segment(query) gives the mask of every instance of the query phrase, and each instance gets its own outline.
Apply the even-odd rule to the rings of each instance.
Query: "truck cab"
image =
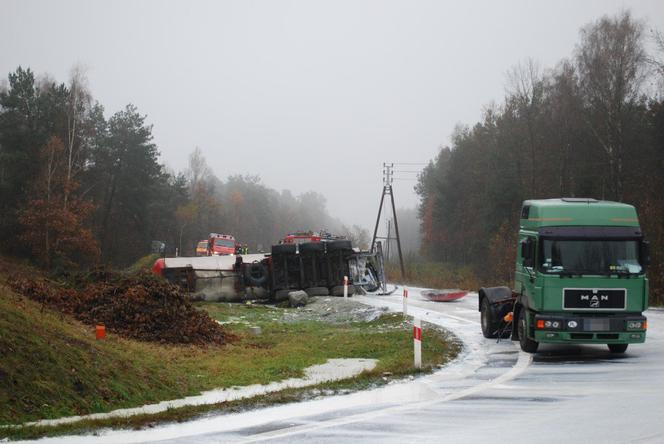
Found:
[[[649,247],[640,228],[635,208],[627,204],[589,199],[563,198],[525,201],[522,206],[515,269],[515,287],[512,291],[512,339],[518,339],[524,351],[535,352],[541,343],[607,344],[611,352],[622,354],[630,343],[643,343],[646,337],[647,320],[642,313],[648,306],[648,281],[645,273],[649,258]],[[483,289],[485,296],[492,293],[492,289]],[[493,301],[499,300],[493,295],[488,298]]]
[[[313,242],[321,242],[321,237],[318,233],[310,232],[301,232],[291,233],[286,236],[282,241],[283,244],[298,244]]]
[[[236,250],[236,242],[235,237],[231,235],[214,233],[210,233],[208,240],[208,255],[212,256],[215,255],[231,255],[235,254]]]

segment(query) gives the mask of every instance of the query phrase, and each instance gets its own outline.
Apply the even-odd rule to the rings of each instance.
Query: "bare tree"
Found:
[[[606,154],[608,162],[609,188],[614,199],[622,200],[624,184],[623,170],[625,147],[625,134],[629,111],[637,102],[646,73],[647,58],[643,43],[643,24],[633,19],[629,12],[624,12],[615,17],[604,16],[599,21],[592,23],[581,30],[581,42],[576,51],[576,59],[581,89],[585,102],[585,120],[591,132]]]
[[[652,68],[656,76],[656,80],[659,85],[661,93],[664,93],[664,34],[658,30],[652,30],[652,40],[655,47],[656,55],[649,57],[648,62]]]
[[[564,58],[552,72],[546,83],[547,116],[548,138],[549,142],[554,149],[552,154],[555,154],[558,165],[557,177],[558,181],[557,192],[562,196],[568,195],[573,197],[575,193],[573,170],[575,167],[574,156],[584,155],[579,152],[582,146],[587,149],[581,151],[588,152],[587,148],[580,139],[580,133],[584,132],[582,120],[580,114],[582,107],[579,94],[578,77],[574,66],[571,61]]]
[[[200,185],[209,179],[211,175],[211,171],[207,164],[206,160],[202,153],[201,149],[197,146],[189,156],[189,165],[185,173],[189,182],[190,191],[195,190]]]
[[[530,162],[530,191],[533,195],[537,195],[536,166],[536,155],[539,145],[537,138],[535,129],[538,110],[542,100],[543,92],[543,84],[541,70],[538,63],[530,57],[523,64],[519,64],[512,68],[507,74],[508,80],[508,95],[514,99],[518,111],[525,119],[527,137],[528,155]]]
[[[73,65],[70,73],[69,94],[67,102],[67,140],[66,153],[67,157],[64,208],[67,208],[69,197],[70,186],[81,149],[81,141],[77,134],[87,111],[91,108],[91,100],[86,73],[86,69],[81,65]]]

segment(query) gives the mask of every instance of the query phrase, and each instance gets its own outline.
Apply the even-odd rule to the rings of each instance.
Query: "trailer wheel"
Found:
[[[272,253],[272,255],[289,254],[295,254],[296,252],[297,246],[294,244],[280,244],[276,245],[273,245],[271,249]]]
[[[526,309],[522,308],[519,312],[518,317],[518,330],[520,346],[523,351],[529,353],[534,353],[537,351],[539,343],[527,337],[526,318]]]
[[[306,242],[308,243],[303,243],[298,246],[300,253],[307,252],[324,252],[325,250],[325,244],[322,242]]]
[[[268,271],[264,264],[258,261],[254,261],[254,262],[245,267],[245,276],[247,280],[251,286],[259,287],[263,285],[267,282],[268,276]]]
[[[328,242],[327,246],[327,250],[328,252],[341,250],[352,250],[352,244],[350,240],[343,239],[341,240],[337,240]]]
[[[627,350],[628,346],[628,344],[607,344],[608,347],[611,353],[614,353],[619,354],[623,353]]]
[[[339,286],[335,286],[330,289],[330,295],[339,297],[343,297],[344,291],[344,287],[345,286],[341,285]],[[355,289],[354,285],[350,284],[348,286],[348,296],[353,296],[351,295],[355,294]]]
[[[274,294],[274,301],[277,302],[281,302],[283,301],[288,300],[288,295],[291,291],[295,291],[296,290],[288,289],[280,289],[282,290],[277,290]]]
[[[496,333],[499,327],[499,321],[493,318],[493,312],[491,309],[490,304],[488,298],[484,297],[482,301],[481,306],[481,325],[483,336],[486,338],[495,338],[499,335]]]
[[[329,293],[329,289],[326,287],[310,287],[305,289],[306,294],[311,297],[314,296],[327,296],[331,293]]]

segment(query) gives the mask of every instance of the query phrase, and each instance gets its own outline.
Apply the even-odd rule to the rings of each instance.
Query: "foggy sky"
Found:
[[[507,70],[530,56],[546,68],[572,55],[580,27],[602,16],[630,9],[636,18],[647,20],[648,28],[664,29],[664,1],[454,1],[262,1],[211,2],[121,1],[0,1],[0,78],[22,65],[66,83],[73,64],[85,65],[92,93],[105,107],[107,117],[132,102],[147,116],[163,162],[176,171],[185,169],[189,153],[198,145],[220,180],[232,174],[258,174],[267,186],[299,193],[314,189],[327,197],[329,212],[349,224],[356,223],[372,230],[382,187],[381,162],[427,162],[435,156],[439,146],[446,144],[456,124],[475,124],[487,103],[503,101]],[[415,206],[414,180],[394,181],[397,207]],[[415,173],[397,173],[395,177],[415,179]]]

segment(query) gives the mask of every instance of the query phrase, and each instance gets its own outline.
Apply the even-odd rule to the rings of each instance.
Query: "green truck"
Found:
[[[649,245],[642,234],[635,207],[622,203],[576,198],[553,199],[524,201],[522,205],[513,291],[506,287],[492,287],[479,289],[479,308],[483,335],[488,338],[509,336],[520,343],[521,349],[530,353],[536,352],[540,343],[579,344],[606,344],[612,353],[624,353],[630,343],[644,343],[646,336],[647,320],[642,313],[648,306],[648,282],[646,268],[649,262]]]

